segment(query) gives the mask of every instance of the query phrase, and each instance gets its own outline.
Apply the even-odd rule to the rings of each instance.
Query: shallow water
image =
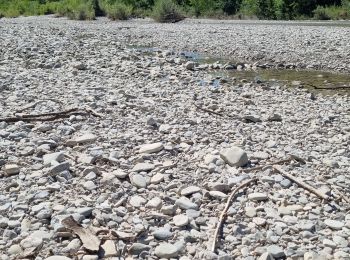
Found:
[[[211,75],[229,79],[235,78],[239,80],[245,79],[251,82],[257,82],[282,85],[289,87],[305,88],[315,93],[332,94],[346,94],[350,95],[350,75],[310,70],[286,69],[258,69],[256,70],[251,69],[247,70],[215,70],[210,72]],[[203,64],[209,64],[217,62],[223,64],[230,62],[237,64],[242,62],[229,60],[230,59],[212,57],[203,55],[201,53],[190,51],[182,51],[178,52],[174,51],[175,56],[181,56],[187,59]],[[147,46],[143,46],[129,45],[128,48],[146,55],[151,55],[157,52],[162,51],[158,48]],[[218,80],[213,80],[212,84],[216,87],[220,86],[220,81]]]
[[[252,70],[236,71],[238,70],[214,72],[213,75],[225,78],[237,78],[237,80],[247,79],[249,81],[283,85],[290,87],[299,87],[306,88],[313,92],[317,92],[327,94],[350,94],[350,75],[318,71],[302,70],[280,69],[281,70],[273,69],[260,69],[258,70]]]

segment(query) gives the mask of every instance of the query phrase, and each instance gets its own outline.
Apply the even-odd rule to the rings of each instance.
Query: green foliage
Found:
[[[153,9],[152,16],[153,19],[158,22],[165,23],[174,23],[182,20],[185,18],[180,9],[180,7],[177,3],[172,0],[157,0]]]
[[[78,20],[91,20],[95,19],[95,14],[94,1],[90,0],[64,0],[59,3],[59,4],[56,11],[58,16],[66,16],[71,19]]]
[[[110,1],[106,0],[104,1],[100,1],[100,6],[103,11],[107,16],[109,18],[112,20],[126,20],[130,18],[132,14],[133,9],[131,5],[126,5],[125,3],[116,1]]]
[[[313,11],[314,15],[314,19],[321,20],[330,20],[345,19],[349,19],[350,17],[350,10],[343,6],[344,7],[334,6],[329,6],[327,7],[319,6]]]
[[[308,19],[312,17],[315,19],[349,19],[350,15],[350,0],[157,0],[55,0],[0,0],[0,16],[10,17],[50,14],[55,13],[60,16],[66,16],[72,19],[87,20],[93,19],[97,16],[102,15],[106,15],[112,19],[126,19],[130,17],[149,15],[160,21],[167,19],[174,22],[183,19],[182,11],[186,11],[190,15],[210,17],[218,17],[239,14],[239,16],[263,19],[298,19],[303,18]]]

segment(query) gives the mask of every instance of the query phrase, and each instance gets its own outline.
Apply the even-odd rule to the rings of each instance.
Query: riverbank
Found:
[[[292,63],[338,71],[348,71],[346,38],[349,27],[335,27],[274,25],[267,22],[262,25],[206,20],[190,20],[171,25],[154,23],[149,20],[134,20],[116,23],[103,18],[88,23],[50,17],[0,19],[0,201],[0,259],[35,258],[48,260],[91,259],[118,257],[137,259],[282,259],[346,259],[350,257],[349,173],[350,101],[348,95],[312,93],[298,85],[292,88],[285,86],[284,82],[240,77],[238,72],[250,71],[265,64]],[[213,250],[214,233],[231,191],[240,185],[257,178],[244,192],[239,192],[228,209],[217,244]],[[253,60],[256,55],[262,55],[261,62],[198,63],[192,59],[198,54],[225,55],[233,60]],[[306,190],[282,172],[289,173],[303,183],[316,188],[316,194]],[[251,169],[287,159],[281,167],[282,173],[267,167]],[[159,49],[150,51],[136,46],[151,46]],[[187,58],[178,51],[191,50]],[[214,73],[233,73],[224,77]],[[323,47],[335,50],[321,51]]]

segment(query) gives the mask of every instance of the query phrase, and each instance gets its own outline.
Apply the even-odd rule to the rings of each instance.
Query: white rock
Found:
[[[175,225],[180,227],[185,226],[189,223],[189,219],[188,216],[181,214],[182,215],[177,215],[173,217],[173,220]]]
[[[264,193],[252,193],[248,195],[248,199],[254,201],[261,201],[266,200],[268,199],[268,195]]]
[[[144,145],[139,149],[139,153],[156,153],[162,150],[163,150],[164,147],[162,143],[155,143],[151,144],[148,144]]]
[[[233,147],[224,150],[220,152],[220,155],[223,160],[231,166],[235,166],[239,167],[244,166],[248,163],[248,158],[247,154],[244,150],[239,147],[237,147],[233,146]]]
[[[156,173],[155,175],[151,177],[150,183],[153,184],[157,184],[161,183],[164,179],[164,175],[161,173]]]
[[[325,225],[326,225],[332,229],[337,230],[341,230],[343,228],[344,224],[345,223],[340,221],[329,219],[327,219],[324,221]]]
[[[195,193],[199,192],[202,190],[199,187],[195,186],[191,186],[187,187],[181,190],[180,194],[183,196],[187,196],[192,194]]]
[[[20,170],[19,166],[15,164],[7,164],[4,166],[4,170],[7,175],[12,175],[19,174]]]
[[[136,164],[133,168],[132,171],[136,172],[140,172],[145,171],[145,172],[153,170],[156,167],[152,164],[148,163],[140,163]]]

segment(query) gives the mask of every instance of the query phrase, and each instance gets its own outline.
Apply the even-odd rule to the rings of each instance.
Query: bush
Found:
[[[104,12],[107,16],[109,18],[112,20],[126,20],[130,18],[133,10],[132,11],[132,7],[127,5],[123,3],[116,2],[111,4],[108,3],[102,4],[101,7]]]
[[[182,20],[185,18],[181,11],[180,12],[180,7],[172,0],[158,0],[155,4],[154,9],[153,7],[152,17],[155,21],[163,23],[174,23]]]
[[[331,20],[346,19],[350,18],[350,10],[348,11],[344,6],[327,6],[329,7],[318,6],[314,11],[314,19],[319,20]]]
[[[57,5],[56,14],[59,16],[66,16],[71,19],[78,20],[91,20],[95,19],[95,9],[92,1],[90,0],[85,1],[83,0],[64,0]]]
[[[322,6],[319,6],[313,11],[314,15],[314,19],[319,20],[330,20],[331,18],[327,13],[326,8]]]

